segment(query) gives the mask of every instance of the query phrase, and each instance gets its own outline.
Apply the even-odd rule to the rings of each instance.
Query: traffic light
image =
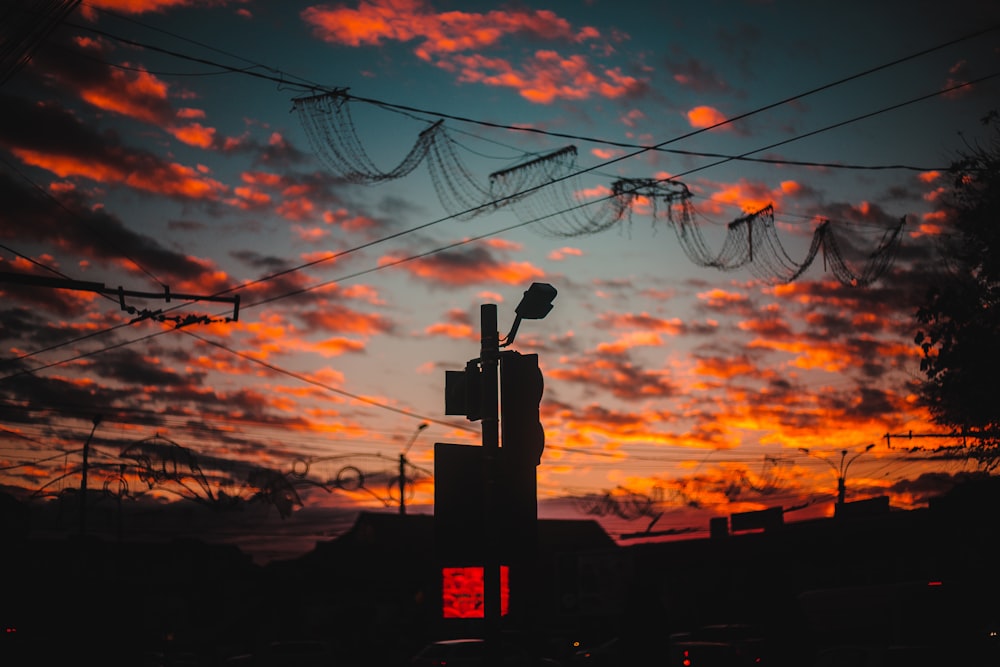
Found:
[[[523,355],[515,351],[503,351],[500,356],[501,440],[507,464],[514,466],[535,466],[539,465],[544,446],[544,430],[540,421],[539,406],[543,392],[543,377],[538,365],[538,354]]]
[[[478,358],[467,362],[465,371],[446,371],[445,405],[445,415],[465,415],[469,421],[476,421],[482,419],[482,375]]]

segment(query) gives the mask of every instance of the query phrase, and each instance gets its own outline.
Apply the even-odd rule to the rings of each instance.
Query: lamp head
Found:
[[[557,290],[551,284],[534,282],[524,293],[523,298],[514,311],[520,319],[543,319],[551,310],[553,301],[557,294]]]

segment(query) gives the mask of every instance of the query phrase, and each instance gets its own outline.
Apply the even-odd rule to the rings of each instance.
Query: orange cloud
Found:
[[[579,248],[565,247],[551,251],[548,255],[549,260],[560,261],[570,256],[582,256],[583,252]]]
[[[376,289],[368,285],[360,284],[354,284],[339,289],[339,293],[343,298],[347,298],[365,302],[371,305],[381,306],[386,304],[385,300],[381,297]]]
[[[355,47],[365,45],[376,46],[388,41],[406,41],[422,39],[416,51],[421,58],[429,59],[435,54],[474,50],[494,45],[506,35],[522,33],[550,39],[577,41],[595,38],[598,34],[592,27],[575,34],[570,24],[550,10],[527,10],[491,11],[484,14],[456,11],[434,13],[422,0],[372,0],[361,2],[356,10],[347,7],[313,6],[302,11],[301,18],[312,26],[316,35],[324,40]]]
[[[89,19],[94,17],[93,9],[104,9],[126,14],[140,14],[150,12],[161,12],[167,9],[180,7],[195,6],[199,4],[198,0],[92,0],[80,8]]]
[[[337,356],[351,352],[359,352],[364,350],[364,343],[358,341],[340,337],[326,339],[312,347],[314,349],[325,356]]]
[[[178,109],[176,113],[177,118],[188,120],[197,118],[200,119],[206,116],[204,110],[189,108]]]
[[[402,263],[400,266],[416,276],[444,284],[465,285],[496,281],[506,284],[527,284],[544,276],[544,272],[527,262],[502,262],[491,256],[485,247],[461,252],[443,252],[421,259]],[[399,262],[404,256],[391,254],[379,259],[379,265],[384,266]]]
[[[622,354],[636,347],[656,347],[662,345],[662,339],[657,333],[646,331],[639,331],[635,332],[629,332],[621,336],[615,341],[611,343],[602,343],[597,346],[597,351],[606,354]]]
[[[912,232],[911,236],[917,237],[922,236],[935,236],[943,234],[950,217],[948,213],[944,211],[936,211],[927,213],[922,216],[922,221],[916,232]]]
[[[373,313],[365,313],[351,309],[342,304],[330,303],[321,303],[308,313],[298,315],[313,329],[320,329],[341,332],[348,332],[366,335],[382,334],[391,331],[393,327],[390,321],[380,315]]]
[[[561,56],[552,50],[541,50],[518,71],[507,60],[480,55],[456,56],[450,60],[445,69],[457,66],[460,82],[479,83],[490,86],[515,88],[527,100],[540,104],[550,104],[559,99],[572,100],[582,100],[597,96],[614,99],[638,91],[644,84],[636,78],[622,74],[619,69],[607,69],[599,73],[594,72],[588,59],[583,55]]]
[[[229,200],[229,203],[240,208],[247,209],[257,208],[269,205],[271,202],[271,197],[266,193],[254,188],[246,187],[236,187],[234,190],[235,199]]]
[[[418,57],[444,70],[457,73],[461,82],[514,88],[527,100],[547,105],[558,99],[586,99],[592,96],[616,98],[639,90],[646,84],[616,69],[595,69],[586,57],[578,54],[563,56],[552,50],[539,50],[521,66],[516,66],[501,58],[487,56],[480,51],[497,46],[506,37],[523,35],[574,44],[600,39],[600,31],[590,26],[576,31],[569,22],[548,10],[497,10],[481,13],[454,11],[435,13],[421,0],[372,0],[360,3],[358,8],[320,6],[308,7],[300,16],[313,27],[314,35],[326,41],[355,47],[380,45],[387,41],[418,42],[414,50]]]
[[[634,399],[673,396],[677,390],[666,372],[655,370],[643,370],[625,362],[617,355],[596,356],[585,362],[581,362],[574,368],[554,368],[545,370],[546,377],[556,378],[564,381],[583,384],[607,390],[619,398]]]
[[[77,89],[81,99],[99,109],[128,117],[163,129],[185,144],[205,149],[213,147],[216,137],[216,130],[196,122],[188,122],[206,117],[204,110],[187,107],[174,109],[169,100],[170,95],[169,86],[156,76],[141,68],[134,71],[124,71],[108,68],[105,78],[87,78],[82,84],[72,79],[63,80],[69,86]],[[99,44],[89,43],[80,46],[98,48]]]
[[[152,124],[162,124],[165,119],[172,119],[173,113],[166,102],[167,98],[168,86],[153,75],[145,71],[129,72],[111,70],[109,74],[110,78],[92,86],[80,90],[80,97],[93,106]]]
[[[629,313],[627,314],[603,314],[597,326],[600,328],[617,329],[655,331],[665,333],[669,335],[676,335],[682,332],[684,328],[683,322],[678,318],[667,320],[651,316],[646,313],[636,314]]]
[[[736,358],[725,358],[713,357],[711,358],[700,358],[696,361],[694,373],[727,379],[734,377],[750,375],[757,376],[760,370],[744,357]]]
[[[608,160],[624,154],[624,151],[620,149],[609,149],[595,148],[591,150],[591,154],[602,160]]]
[[[697,293],[697,298],[705,302],[709,307],[716,308],[728,307],[734,305],[739,305],[746,304],[749,300],[746,294],[727,291],[719,288],[715,288],[707,292]]]
[[[358,231],[377,227],[378,223],[374,220],[364,215],[356,215],[352,214],[345,209],[339,209],[335,211],[325,210],[322,217],[325,223],[331,225],[336,225],[347,231]]]
[[[635,127],[638,121],[645,119],[645,115],[641,110],[633,109],[626,113],[621,119],[623,124],[628,127]]]
[[[964,84],[968,84],[969,67],[968,62],[964,59],[959,61],[949,69],[949,74],[942,89],[947,91],[944,96],[953,99],[954,99],[971,92],[972,87]]]
[[[271,187],[279,188],[283,180],[280,175],[266,172],[243,172],[240,179],[249,184],[260,185]]]
[[[311,219],[315,210],[315,206],[312,201],[305,197],[298,197],[296,198],[286,199],[283,203],[276,208],[276,212],[283,217],[292,221],[303,221]]]
[[[752,182],[742,179],[735,183],[717,183],[712,185],[713,190],[707,201],[713,204],[710,208],[713,213],[722,214],[730,213],[733,206],[738,207],[746,213],[757,211],[771,204],[778,206],[787,197],[793,197],[801,190],[801,186],[795,181],[784,181],[775,188],[770,188],[761,183]]]
[[[113,164],[106,161],[102,162],[94,157],[84,159],[69,155],[57,155],[22,149],[11,149],[13,153],[26,164],[48,170],[62,178],[77,176],[104,183],[120,183],[142,190],[169,196],[209,200],[218,199],[226,190],[226,186],[219,181],[201,177],[197,170],[175,163]]]
[[[293,230],[299,239],[307,243],[313,244],[319,242],[329,234],[321,228],[313,227],[307,227],[299,225],[294,225]]]
[[[424,332],[430,335],[440,335],[451,338],[458,339],[471,339],[474,335],[473,329],[470,325],[466,325],[451,323],[439,323],[427,327]]]
[[[54,155],[32,150],[14,148],[11,152],[26,164],[45,169],[63,178],[74,176],[81,176],[99,182],[111,182],[123,180],[125,174],[120,168],[107,164],[66,155]]]
[[[686,115],[689,123],[694,128],[701,129],[715,126],[725,121],[726,117],[721,111],[709,106],[698,106],[688,111]],[[723,129],[728,126],[723,126],[718,129]]]
[[[504,298],[502,294],[496,292],[488,291],[482,291],[477,294],[478,298],[482,300],[487,302],[498,303],[504,303]]]
[[[205,149],[211,148],[214,142],[216,132],[215,128],[206,127],[197,123],[184,126],[168,128],[168,131],[176,138],[186,144],[200,148]]]
[[[524,247],[523,243],[513,241],[501,238],[491,238],[484,241],[485,245],[500,250],[520,250]]]

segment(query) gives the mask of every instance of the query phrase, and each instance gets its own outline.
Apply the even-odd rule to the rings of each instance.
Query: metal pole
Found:
[[[849,459],[847,459],[848,450],[842,450],[840,474],[838,490],[838,503],[841,507],[845,504],[846,494],[846,478],[848,469],[855,460],[875,447],[874,442],[865,447],[862,451],[857,453]]]
[[[87,512],[87,498],[88,470],[89,464],[88,459],[90,442],[102,418],[99,414],[93,418],[93,428],[83,446],[82,465],[82,472],[80,492],[80,535],[86,534]]]
[[[405,499],[405,489],[406,485],[405,468],[407,462],[406,455],[418,436],[430,424],[423,422],[417,428],[404,448],[399,457],[399,481],[398,483],[400,495],[400,505],[399,512],[402,516],[406,514]]]
[[[484,523],[486,550],[484,561],[484,615],[487,665],[499,665],[499,647],[501,608],[500,584],[501,580],[497,538],[497,527],[495,502],[497,497],[497,468],[499,456],[499,422],[498,399],[499,341],[497,321],[497,306],[493,304],[481,304],[481,345],[480,358],[482,366],[482,445],[484,449]]]
[[[845,459],[847,455],[847,450],[842,450],[841,455],[841,460],[838,475],[838,506],[842,506],[845,504],[846,496],[846,477],[847,467],[845,464]]]
[[[398,483],[400,496],[399,515],[406,515],[405,496],[405,483],[406,485],[405,471],[406,459],[405,454],[399,454],[399,481]]]

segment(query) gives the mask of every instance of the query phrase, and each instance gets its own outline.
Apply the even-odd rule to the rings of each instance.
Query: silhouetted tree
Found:
[[[939,243],[941,257],[932,284],[916,314],[920,327],[914,342],[922,348],[921,370],[926,377],[921,386],[921,397],[936,423],[973,436],[967,440],[969,456],[989,471],[1000,465],[1000,403],[994,390],[1000,378],[1000,116],[994,110],[982,121],[994,131],[985,144],[969,146],[952,165],[953,183],[941,200],[945,221]]]

